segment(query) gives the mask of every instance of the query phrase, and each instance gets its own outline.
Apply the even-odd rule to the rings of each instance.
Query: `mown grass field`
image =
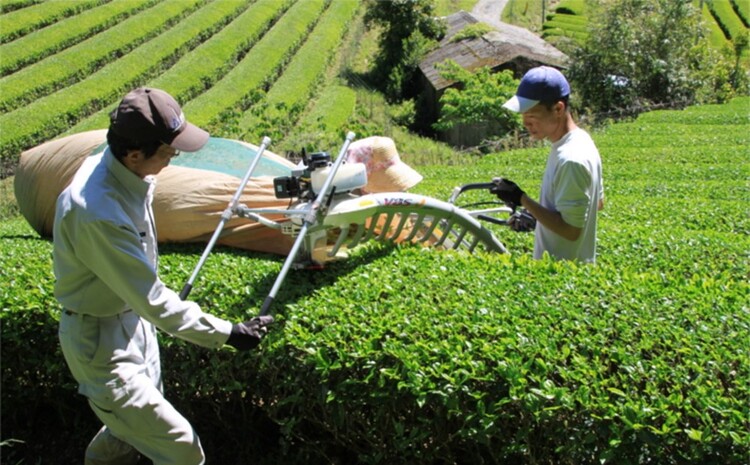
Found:
[[[349,259],[319,272],[291,272],[274,306],[278,321],[260,350],[244,357],[228,350],[209,352],[162,335],[165,383],[168,395],[198,430],[211,463],[305,464],[354,463],[411,464],[468,463],[689,464],[744,465],[750,456],[750,283],[750,97],[723,104],[649,113],[592,133],[603,157],[607,205],[600,215],[599,254],[595,267],[529,259],[532,237],[494,228],[512,255],[468,255],[411,247],[366,246]],[[298,34],[308,37],[336,3],[258,2],[190,2],[165,30],[141,31],[140,39],[113,52],[117,85],[104,91],[92,70],[109,68],[92,55],[62,81],[42,85],[11,103],[0,119],[4,154],[103,116],[125,87],[137,82],[171,84],[184,101],[193,102],[235,68],[269,37],[291,36],[271,33],[296,8],[319,8],[322,14]],[[98,425],[70,378],[58,348],[56,326],[59,308],[52,294],[51,243],[37,236],[20,216],[6,215],[0,222],[0,313],[2,368],[2,463],[76,463]],[[219,248],[208,260],[191,296],[212,313],[235,320],[256,314],[282,264],[280,258]],[[423,164],[417,167],[425,178],[414,191],[445,200],[454,186],[506,175],[536,197],[548,147],[495,153],[458,164]],[[244,68],[247,96],[214,91],[231,104],[204,114],[219,129],[226,108],[234,121],[255,104],[256,89],[270,92],[295,55],[270,46],[266,68]],[[6,29],[11,4],[35,6],[33,0],[2,2],[0,48],[32,33],[36,24],[50,25],[77,15],[61,2],[49,2],[40,19]],[[161,276],[173,289],[181,288],[200,256],[201,246],[164,245],[161,250]],[[128,58],[167,32],[173,52],[161,52],[133,78],[120,71],[142,61]],[[299,112],[300,118],[346,120],[324,106],[330,97]],[[78,102],[69,110],[34,116],[46,100]],[[179,3],[133,1],[132,16],[147,8],[170,8]],[[25,70],[58,54],[34,51],[41,57],[18,59]],[[76,38],[56,36],[55,44],[80,42],[97,36],[78,31]],[[236,22],[249,32],[243,39],[222,31]],[[4,129],[27,124],[24,114],[42,124],[38,130]],[[88,2],[87,11],[114,6],[108,2]],[[345,105],[361,105],[347,92],[341,93]],[[285,50],[303,51],[304,41],[293,41]],[[183,23],[205,7],[213,11]],[[202,39],[182,34],[180,23]],[[195,59],[207,66],[186,66]],[[420,145],[409,155],[420,157]],[[220,52],[223,60],[208,60]]]

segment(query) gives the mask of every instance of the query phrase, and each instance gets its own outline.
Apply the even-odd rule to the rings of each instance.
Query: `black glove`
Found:
[[[509,217],[508,221],[508,225],[513,231],[520,232],[529,232],[534,230],[536,226],[536,220],[526,209],[522,209],[522,210],[514,213]]]
[[[228,339],[227,344],[232,346],[239,350],[249,350],[257,347],[267,332],[267,326],[274,321],[273,316],[269,315],[255,317],[248,321],[242,323],[234,324]]]
[[[521,205],[521,198],[524,193],[517,184],[512,181],[502,178],[494,178],[492,182],[494,186],[490,188],[490,192],[494,194],[511,208],[514,209]]]

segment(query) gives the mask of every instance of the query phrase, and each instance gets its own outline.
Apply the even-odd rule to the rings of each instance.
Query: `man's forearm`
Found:
[[[529,211],[536,219],[540,223],[557,234],[568,240],[573,241],[577,240],[581,233],[582,229],[571,225],[564,221],[560,212],[549,209],[543,206],[533,199],[524,193],[521,197],[521,205]]]

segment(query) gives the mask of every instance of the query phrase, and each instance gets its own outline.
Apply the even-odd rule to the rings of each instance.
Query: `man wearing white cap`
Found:
[[[196,303],[182,300],[158,278],[156,234],[151,204],[155,185],[155,177],[180,151],[197,152],[209,139],[208,133],[187,122],[179,105],[168,93],[157,89],[139,88],[127,94],[110,116],[107,148],[102,154],[89,157],[78,170],[71,183],[58,197],[53,232],[54,250],[55,295],[64,308],[60,316],[59,339],[66,362],[79,385],[78,392],[87,397],[90,406],[104,425],[87,447],[84,463],[88,465],[136,464],[141,453],[157,465],[198,465],[206,462],[198,436],[188,421],[163,397],[159,351],[155,328],[203,347],[216,348],[228,344],[240,350],[248,350],[258,346],[273,318],[262,316],[237,325],[202,311]]]
[[[597,211],[603,208],[604,197],[601,160],[597,148],[588,133],[576,125],[570,112],[569,104],[570,86],[564,75],[552,67],[540,66],[530,70],[523,76],[516,93],[503,107],[522,114],[524,125],[534,139],[548,139],[552,144],[544,173],[539,203],[531,198],[513,181],[497,178],[492,191],[505,202],[512,206],[522,206],[536,218],[534,258],[541,258],[545,252],[557,259],[565,259],[594,263],[596,256]]]

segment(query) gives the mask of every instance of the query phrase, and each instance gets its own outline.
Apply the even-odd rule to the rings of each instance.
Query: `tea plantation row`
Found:
[[[749,189],[750,97],[727,104],[651,113],[593,134],[604,160],[606,207],[601,213],[598,262],[594,267],[529,259],[532,236],[495,229],[513,255],[469,255],[411,247],[368,246],[322,272],[292,271],[274,305],[277,322],[258,352],[207,351],[162,335],[166,395],[192,420],[213,463],[532,464],[745,464],[750,456],[750,362],[747,346],[750,323],[750,246]],[[52,295],[51,244],[35,236],[21,218],[0,223],[2,285],[2,439],[24,441],[3,448],[4,463],[74,463],[98,425],[76,391],[57,346],[56,327],[59,309]],[[280,258],[221,249],[211,255],[191,296],[211,312],[237,320],[256,314],[281,266]],[[426,179],[416,187],[417,192],[445,199],[453,186],[501,175],[513,179],[536,196],[548,148],[541,147],[492,154],[471,165],[418,167]],[[183,285],[203,249],[197,246],[162,246],[161,273],[173,289]]]
[[[284,105],[292,112],[282,120],[287,124],[295,123],[325,77],[326,66],[345,37],[349,24],[360,11],[362,2],[355,0],[252,1],[218,0],[125,0],[118,2],[91,0],[76,3],[75,9],[70,2],[51,0],[42,4],[20,3],[0,16],[0,54],[3,58],[0,67],[0,156],[5,167],[10,166],[21,151],[57,136],[105,127],[108,123],[107,115],[127,90],[144,85],[163,88],[181,101],[192,121],[216,132],[224,131],[226,119],[235,119],[248,112],[241,126],[243,134],[256,119],[274,118],[256,105],[261,101],[271,106]],[[273,91],[275,81],[283,77],[280,89]],[[267,102],[262,96],[271,91]],[[302,61],[309,66],[293,65]]]

